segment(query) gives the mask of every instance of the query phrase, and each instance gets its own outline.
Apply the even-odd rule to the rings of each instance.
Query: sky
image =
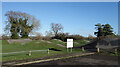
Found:
[[[94,33],[96,31],[95,28],[95,24],[99,23],[104,24],[110,24],[114,29],[112,30],[116,33],[118,33],[118,3],[116,2],[3,2],[2,5],[2,31],[4,34],[3,28],[6,26],[5,21],[8,19],[4,16],[7,11],[19,11],[27,13],[34,16],[39,20],[40,20],[41,28],[36,32],[40,32],[43,35],[45,35],[45,31],[49,31],[51,29],[50,24],[53,23],[57,23],[61,24],[64,28],[63,31],[64,33],[77,34],[87,37],[87,36],[91,35],[95,36]]]

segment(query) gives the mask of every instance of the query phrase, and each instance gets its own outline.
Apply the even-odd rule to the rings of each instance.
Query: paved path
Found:
[[[34,66],[38,65],[36,66],[45,65],[118,65],[118,57],[110,56],[104,56],[92,55],[88,55],[90,56],[85,56],[75,57],[64,59],[50,61],[39,63],[35,63],[26,65],[22,65],[23,67],[27,66],[32,67],[30,66]]]
[[[57,55],[48,57],[40,58],[33,59],[23,60],[17,61],[13,61],[9,62],[11,61],[5,62],[3,62],[3,66],[8,66],[11,65],[9,66],[13,65],[11,66],[15,65],[19,65],[17,66],[21,65],[25,65],[35,63],[43,62],[50,61],[63,59],[68,58],[82,56],[94,54],[94,52],[91,53],[87,52],[79,52],[81,53],[76,53],[64,54],[65,55],[61,54]]]

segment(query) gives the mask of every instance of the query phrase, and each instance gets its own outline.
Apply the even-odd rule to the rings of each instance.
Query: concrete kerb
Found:
[[[47,59],[35,61],[27,62],[23,63],[13,64],[16,66],[29,64],[36,63],[44,62],[49,61],[55,60],[64,59],[75,57],[83,56],[95,54],[95,52],[91,52],[93,53],[89,53],[77,55],[73,56],[63,57],[57,58]]]

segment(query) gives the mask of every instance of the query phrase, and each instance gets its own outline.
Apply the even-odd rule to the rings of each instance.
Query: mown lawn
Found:
[[[32,41],[23,45],[20,44],[22,43],[15,42],[17,43],[8,44],[6,40],[3,40],[2,43],[2,52],[4,53],[9,52],[22,51],[35,50],[45,50],[50,48],[63,49],[65,48],[63,48],[58,46],[54,43],[50,43],[44,42],[38,40],[36,41]],[[40,43],[37,43],[38,42]]]
[[[74,47],[77,47],[85,45],[89,43],[90,42],[88,42],[84,40],[78,40],[76,41],[74,41]],[[75,42],[79,43],[77,44],[75,44]]]
[[[90,43],[84,40],[76,40],[72,42],[74,43],[73,46],[73,47],[77,47],[85,45],[88,43]],[[51,42],[58,44],[63,44],[61,45],[67,46],[67,42],[65,42],[57,40],[51,40]]]
[[[30,57],[29,55],[28,57],[28,53],[27,52],[25,53],[11,54],[1,56],[3,57],[2,60],[2,61],[6,61],[19,60],[29,59],[40,58],[54,55],[59,54],[62,52],[50,51],[49,55],[46,51],[42,51],[40,52],[32,52]]]
[[[31,56],[28,56],[28,52],[22,53],[12,54],[8,54],[2,55],[2,61],[6,61],[19,60],[32,59],[30,58],[34,59],[32,58],[38,58],[50,56],[60,54],[65,54],[70,52],[67,52],[67,49],[59,46],[55,44],[61,44],[65,46],[66,46],[66,43],[61,41],[55,40],[50,40],[51,43],[46,42],[38,40],[36,40],[26,43],[23,45],[22,44],[18,42],[10,44],[5,40],[2,40],[2,53],[14,52],[21,51],[37,50],[46,50],[50,48],[54,48],[59,50],[63,50],[61,51],[56,51],[50,50],[50,54],[47,53],[47,51],[34,52],[33,51]],[[81,52],[81,49],[73,49],[72,53],[77,52]],[[81,41],[74,41],[76,42],[80,42],[81,44],[81,45],[85,45],[85,42]],[[74,45],[76,46],[80,46],[80,45],[79,43],[78,45]]]

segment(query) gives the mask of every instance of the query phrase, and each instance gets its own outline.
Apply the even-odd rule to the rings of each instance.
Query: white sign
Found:
[[[67,48],[72,48],[73,46],[73,39],[67,39]]]

